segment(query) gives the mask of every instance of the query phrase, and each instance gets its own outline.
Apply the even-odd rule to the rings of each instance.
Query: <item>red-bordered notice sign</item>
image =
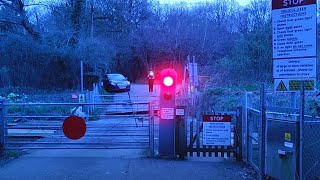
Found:
[[[316,57],[316,36],[317,8],[316,0],[272,0],[272,18],[273,40],[273,59],[282,58],[291,58],[312,57]],[[277,62],[275,68],[279,70],[284,74],[292,72],[293,70],[287,71],[286,67],[280,67]],[[315,62],[309,63],[309,68],[315,68]],[[302,75],[291,75],[290,78],[300,77]],[[298,65],[296,73],[298,73],[298,68],[305,67]],[[278,78],[282,78],[280,73]],[[315,70],[309,70],[312,72]],[[303,62],[301,60],[301,65]],[[304,77],[308,75],[302,76]]]
[[[231,116],[229,115],[203,115],[203,145],[220,145],[227,146],[231,145]]]

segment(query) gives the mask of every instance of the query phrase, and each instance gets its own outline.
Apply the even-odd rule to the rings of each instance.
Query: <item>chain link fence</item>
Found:
[[[303,179],[320,179],[320,150],[319,152],[320,146],[320,118],[318,117],[307,116],[304,120],[304,126],[303,130],[304,134],[303,153]]]
[[[299,131],[299,122],[301,103],[301,92],[282,92],[274,93],[274,87],[269,86],[266,90],[265,97],[265,105],[267,127],[271,127],[273,128],[267,129],[265,142],[266,142],[266,169],[273,170],[270,166],[274,166],[267,159],[271,158],[269,152],[274,150],[274,144],[271,145],[271,139],[266,138],[277,138],[280,146],[281,145],[292,147],[294,154],[296,172],[294,176],[299,178]],[[320,179],[320,139],[320,97],[316,91],[306,91],[304,97],[303,143],[302,164],[303,169],[302,173],[303,177],[301,179]],[[261,91],[255,91],[253,92],[246,92],[244,100],[245,107],[244,110],[244,123],[247,144],[245,152],[247,153],[247,161],[259,172],[261,171],[260,166],[261,168],[262,147],[261,142],[263,141],[261,127],[262,120],[261,115]],[[286,132],[287,130],[276,129],[279,125],[292,127],[292,132]],[[280,117],[280,123],[272,125],[275,121],[271,119],[276,119],[277,123]],[[277,137],[270,135],[272,133],[276,133],[279,132]]]
[[[259,94],[256,93],[258,92],[246,92],[244,100],[245,106],[244,111],[245,119],[244,123],[246,128],[244,128],[246,133],[246,137],[245,141],[247,142],[247,146],[244,145],[244,147],[247,147],[246,154],[247,158],[246,159],[249,164],[258,172],[259,172],[260,165],[261,147],[261,133],[260,112],[260,106],[259,102],[260,102]]]
[[[320,146],[320,97],[318,92],[308,92],[308,90],[305,94],[305,103],[304,112],[305,112],[303,128],[303,179],[320,179],[320,150],[319,152]]]
[[[247,159],[250,164],[255,168],[258,173],[259,171],[260,164],[261,150],[261,132],[260,115],[260,111],[250,108],[249,107],[247,111],[248,131],[248,136],[247,140],[248,144],[248,151],[247,153],[248,159]]]

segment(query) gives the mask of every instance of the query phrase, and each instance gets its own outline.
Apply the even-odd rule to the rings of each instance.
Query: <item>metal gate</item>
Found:
[[[190,156],[194,156],[194,152],[199,158],[202,154],[203,157],[209,156],[207,157],[229,157],[233,156],[240,160],[241,160],[241,123],[241,111],[239,110],[237,111],[233,111],[216,113],[216,115],[231,115],[231,146],[211,146],[203,145],[203,121],[201,120],[192,119],[192,118],[187,121],[187,145],[186,149]]]
[[[258,173],[261,162],[261,118],[260,111],[252,108],[249,108],[245,107],[245,113],[247,125],[246,131],[247,133],[247,139],[246,137],[247,145],[247,160]]]
[[[143,102],[123,101],[115,100],[117,101],[104,101],[92,103],[6,103],[0,102],[0,146],[5,149],[149,149],[153,132],[149,129],[154,127],[153,121],[154,117],[150,117],[150,109],[156,109],[154,104],[147,101]],[[63,132],[62,126],[64,119],[73,114],[79,115],[84,118],[87,126],[86,133],[81,139],[75,140],[68,139]]]

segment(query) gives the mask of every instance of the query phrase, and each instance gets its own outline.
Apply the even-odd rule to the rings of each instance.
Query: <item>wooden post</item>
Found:
[[[221,157],[222,157],[226,156],[224,155],[225,151],[225,146],[221,146],[221,151],[220,149]]]
[[[196,128],[197,138],[196,136],[197,140],[196,138],[197,153],[197,157],[200,157],[200,130],[201,126],[200,125],[200,121],[197,120],[196,122],[197,124],[197,130]]]
[[[215,157],[218,157],[219,146],[215,145],[214,148]]]

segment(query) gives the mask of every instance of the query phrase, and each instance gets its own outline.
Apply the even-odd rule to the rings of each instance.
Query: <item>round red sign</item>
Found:
[[[63,123],[62,130],[63,128],[64,135],[70,139],[75,140],[79,139],[85,135],[86,131],[86,125],[85,121],[81,117],[75,116],[71,116],[67,118],[66,118]]]

